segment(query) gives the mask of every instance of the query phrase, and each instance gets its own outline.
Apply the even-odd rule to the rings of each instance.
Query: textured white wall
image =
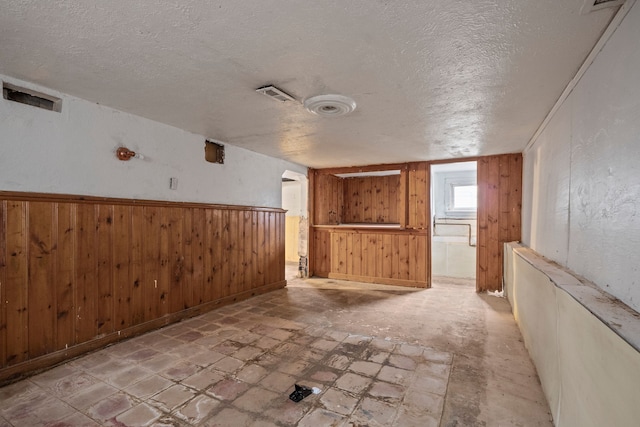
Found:
[[[640,5],[636,3],[544,131],[531,148],[524,153],[523,242],[541,254],[569,268],[615,296],[636,310],[640,311],[640,86]]]
[[[288,182],[282,182],[282,208],[287,210],[286,216],[293,216],[298,217],[303,215],[302,209],[301,198],[302,191],[301,186],[301,182],[297,181],[292,181]]]
[[[637,350],[640,336],[637,317],[620,304],[612,304],[604,293],[580,283],[575,277],[517,244],[505,244],[505,290],[513,310],[514,317],[520,328],[525,344],[534,363],[553,416],[554,426],[561,427],[637,426],[640,418],[638,399],[640,388],[640,354]]]
[[[305,167],[225,144],[226,159],[223,165],[208,163],[204,160],[204,137],[153,121],[62,94],[5,76],[0,75],[3,81],[63,98],[62,113],[56,113],[0,99],[0,190],[73,194],[98,196],[275,207],[281,207],[281,176],[286,169],[307,175]],[[146,159],[134,159],[124,162],[116,158],[115,151],[121,144],[144,155]],[[178,190],[169,190],[169,177],[178,177]]]

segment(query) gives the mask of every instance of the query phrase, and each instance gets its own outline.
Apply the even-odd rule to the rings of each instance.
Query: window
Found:
[[[477,208],[477,185],[455,185],[451,187],[453,192],[452,196],[453,200],[452,205],[453,210],[471,210],[475,211]]]
[[[463,176],[462,174],[450,174],[444,178],[445,217],[462,219],[475,218],[477,209],[477,187],[474,175]]]

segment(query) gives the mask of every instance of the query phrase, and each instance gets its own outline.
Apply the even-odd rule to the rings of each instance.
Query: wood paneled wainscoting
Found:
[[[284,287],[284,211],[280,209],[115,199],[23,193],[0,192],[0,384],[29,372],[56,364],[67,359],[108,344],[251,296]]]
[[[428,230],[375,227],[315,226],[313,234],[315,275],[329,278],[415,287],[428,287],[427,261],[428,241]]]

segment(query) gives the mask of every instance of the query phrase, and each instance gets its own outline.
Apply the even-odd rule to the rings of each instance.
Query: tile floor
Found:
[[[546,401],[506,301],[502,298],[475,294],[473,286],[463,281],[439,280],[432,289],[423,290],[316,279],[298,280],[288,271],[289,287],[247,300],[111,346],[0,389],[0,426],[293,426],[531,426],[552,426]],[[296,383],[320,389],[297,404],[288,399]]]

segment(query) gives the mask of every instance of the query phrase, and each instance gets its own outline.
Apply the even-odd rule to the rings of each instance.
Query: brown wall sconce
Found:
[[[224,164],[224,160],[225,154],[224,149],[224,145],[209,140],[205,140],[205,160],[208,162],[215,163]]]
[[[129,149],[125,147],[119,147],[116,151],[116,155],[119,160],[126,161],[130,160],[133,156],[140,159],[144,159],[144,156]]]

